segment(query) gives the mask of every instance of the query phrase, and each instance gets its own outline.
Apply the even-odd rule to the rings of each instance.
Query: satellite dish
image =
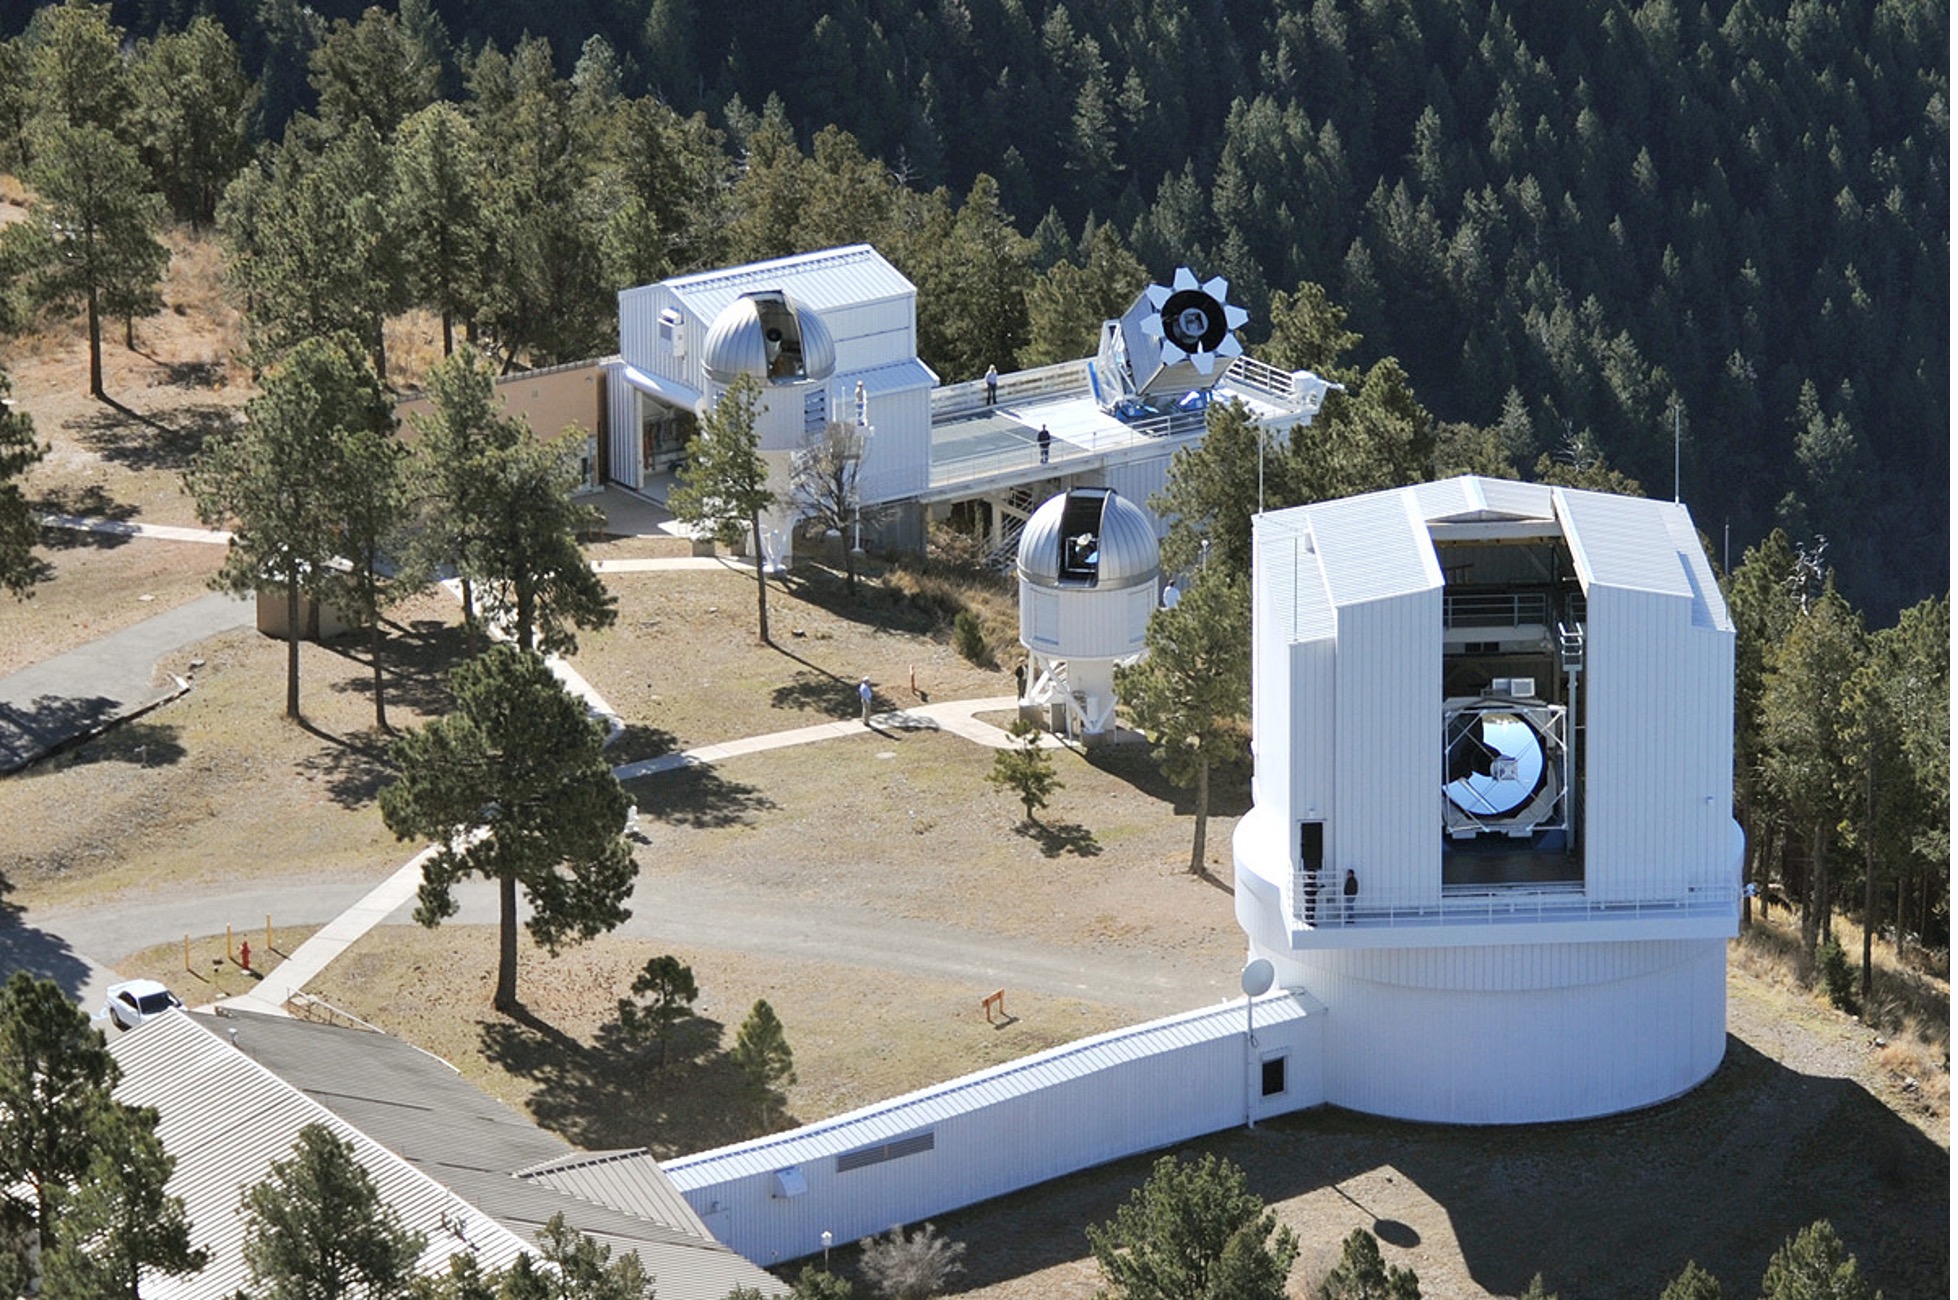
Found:
[[[1247,996],[1254,997],[1265,994],[1273,985],[1275,974],[1272,962],[1263,958],[1255,958],[1244,966],[1241,976],[1241,988]]]

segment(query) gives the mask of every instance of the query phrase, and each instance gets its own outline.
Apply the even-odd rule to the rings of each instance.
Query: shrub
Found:
[[[967,661],[981,667],[992,667],[992,656],[980,620],[971,610],[960,609],[953,619],[953,636],[955,649]]]
[[[1821,945],[1818,956],[1820,972],[1831,1004],[1840,1010],[1853,1013],[1857,1010],[1856,995],[1856,979],[1844,950],[1834,936],[1830,934]]]
[[[952,1276],[961,1271],[965,1245],[939,1236],[933,1224],[927,1222],[914,1234],[907,1236],[900,1226],[893,1226],[888,1236],[860,1241],[860,1268],[886,1300],[924,1300],[937,1295]]]

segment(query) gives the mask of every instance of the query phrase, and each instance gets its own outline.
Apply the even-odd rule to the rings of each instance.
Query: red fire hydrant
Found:
[[[242,970],[251,971],[251,952],[249,940],[241,941],[240,950],[240,964]]]

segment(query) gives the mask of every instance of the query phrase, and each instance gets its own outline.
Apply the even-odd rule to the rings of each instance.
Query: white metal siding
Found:
[[[1298,954],[1296,966],[1280,969],[1327,1006],[1324,1046],[1326,1100],[1364,1112],[1433,1122],[1508,1123],[1584,1118],[1653,1104],[1689,1090],[1717,1068],[1725,1048],[1725,940],[1699,940],[1474,948],[1319,951]]]
[[[1328,824],[1329,860],[1340,876],[1353,869],[1361,891],[1361,904],[1404,906],[1434,902],[1440,897],[1440,843],[1438,808],[1440,782],[1441,596],[1439,587],[1339,609],[1334,813]]]
[[[1061,617],[1059,593],[1057,589],[1027,586],[1020,591],[1021,623],[1020,635],[1022,642],[1030,648],[1052,654],[1060,644]]]
[[[1584,841],[1587,895],[1598,901],[1684,899],[1689,885],[1734,884],[1725,879],[1731,821],[1732,638],[1725,633],[1692,625],[1693,599],[1606,587],[1590,592],[1587,630]]]
[[[1286,723],[1292,737],[1287,758],[1292,766],[1289,784],[1291,821],[1326,821],[1332,812],[1339,779],[1336,756],[1339,701],[1337,697],[1337,645],[1329,638],[1295,645],[1291,659],[1293,691]]]
[[[614,481],[636,490],[642,485],[640,394],[625,379],[625,364],[607,365],[605,372],[607,388],[609,476]]]
[[[1011,1072],[989,1071],[887,1104],[857,1122],[846,1116],[793,1133],[665,1164],[669,1176],[724,1243],[756,1263],[771,1264],[817,1252],[825,1229],[842,1243],[1139,1152],[1148,1151],[1242,1123],[1256,1076],[1247,1090],[1243,1003],[1124,1031],[1087,1043],[1096,1063],[1089,1069],[1045,1068],[1042,1061],[1074,1051],[1078,1044],[1033,1058]],[[1287,1093],[1253,1103],[1261,1118],[1320,1103],[1319,1035],[1322,1016],[1307,1002],[1279,992],[1255,1004],[1259,1053],[1287,1052]],[[839,1173],[836,1155],[929,1130],[931,1148]],[[775,1196],[777,1169],[797,1168],[808,1191],[789,1198]]]
[[[1129,500],[1145,504],[1165,487],[1171,458],[1168,453],[1151,458],[1108,465],[1099,476],[1101,486],[1107,486]],[[1166,526],[1166,521],[1159,521],[1159,527]]]
[[[923,389],[877,395],[870,398],[872,430],[858,484],[864,503],[873,505],[910,498],[927,489],[930,475],[929,390]],[[854,403],[854,380],[848,375],[839,378],[846,396],[845,411]]]

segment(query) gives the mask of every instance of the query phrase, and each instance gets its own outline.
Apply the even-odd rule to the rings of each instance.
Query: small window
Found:
[[[1262,1061],[1261,1095],[1267,1097],[1282,1094],[1286,1089],[1286,1057],[1280,1056]]]

